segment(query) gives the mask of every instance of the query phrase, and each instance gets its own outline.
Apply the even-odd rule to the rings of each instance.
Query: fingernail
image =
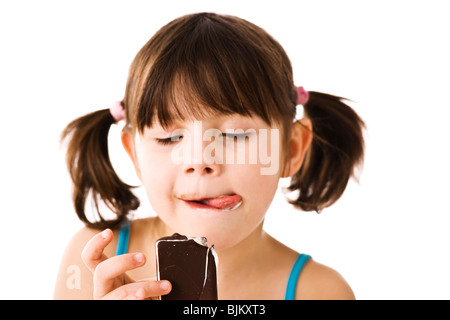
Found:
[[[107,239],[109,231],[109,229],[104,229],[106,230],[102,231],[101,235],[102,239],[105,239],[103,240]]]
[[[169,290],[170,288],[170,283],[167,281],[161,281],[160,284],[160,288],[165,291]]]
[[[136,255],[135,253],[134,259],[136,263],[140,263],[139,264],[144,262],[144,255],[141,253],[137,253]]]

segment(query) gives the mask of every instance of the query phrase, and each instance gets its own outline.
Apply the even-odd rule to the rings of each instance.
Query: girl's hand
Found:
[[[160,281],[152,280],[145,280],[136,282],[124,273],[144,265],[146,261],[145,255],[141,253],[132,253],[120,255],[109,258],[105,256],[103,252],[105,248],[113,239],[113,233],[109,228],[97,234],[87,243],[82,252],[81,258],[87,267],[93,274],[93,281],[94,289],[93,295],[94,299],[122,299],[141,300],[149,298],[156,299],[158,296],[168,294],[171,289],[171,285],[169,281],[165,280]]]

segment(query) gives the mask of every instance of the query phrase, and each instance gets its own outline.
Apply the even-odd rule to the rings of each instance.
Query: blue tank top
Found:
[[[297,284],[298,279],[300,274],[303,267],[310,257],[309,255],[305,254],[299,254],[299,255],[294,264],[291,270],[288,280],[285,295],[285,300],[294,300]],[[116,256],[117,255],[125,254],[127,252],[128,246],[130,227],[129,220],[122,224],[120,231],[118,240],[118,244],[116,252]]]

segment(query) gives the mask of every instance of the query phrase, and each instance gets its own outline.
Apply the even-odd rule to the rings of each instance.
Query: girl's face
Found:
[[[165,129],[158,125],[146,128],[142,134],[135,133],[133,141],[134,147],[131,153],[138,175],[144,186],[152,207],[168,228],[167,232],[175,232],[191,237],[204,237],[219,250],[234,246],[252,233],[263,221],[266,212],[276,192],[279,180],[280,142],[281,136],[277,127],[271,127],[258,117],[247,117],[235,115],[217,117],[205,121],[190,121],[175,123]]]

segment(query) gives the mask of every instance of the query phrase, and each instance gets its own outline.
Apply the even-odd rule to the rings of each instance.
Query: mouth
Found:
[[[203,198],[180,196],[182,197],[178,198],[193,208],[200,209],[218,210],[225,211],[231,211],[237,209],[242,203],[242,196],[235,194],[230,194],[228,195],[222,195],[215,197],[207,197]]]

